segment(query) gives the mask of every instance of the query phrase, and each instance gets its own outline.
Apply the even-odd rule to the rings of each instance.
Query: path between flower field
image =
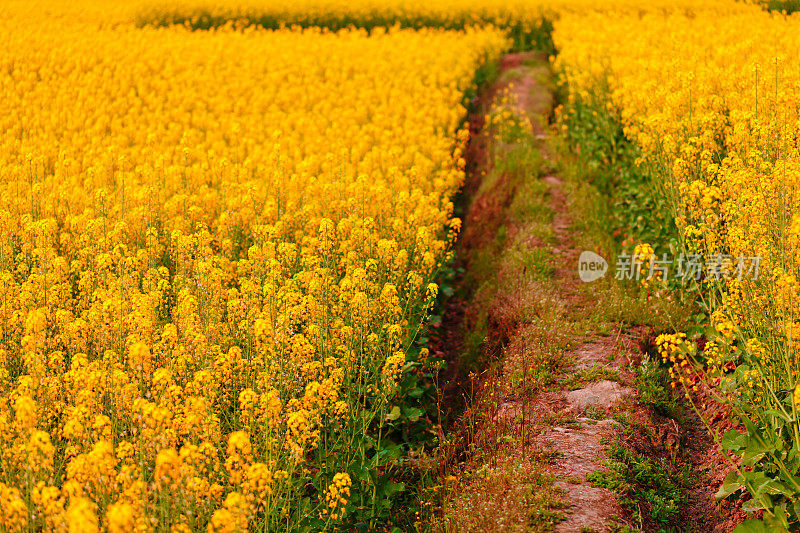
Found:
[[[712,498],[727,470],[708,433],[695,414],[665,416],[648,395],[659,392],[649,384],[653,335],[645,326],[631,326],[629,305],[609,283],[587,284],[578,280],[577,257],[587,244],[575,225],[581,215],[580,193],[547,122],[554,105],[552,77],[544,57],[531,53],[506,55],[498,79],[479,100],[469,150],[463,232],[458,245],[454,296],[447,301],[439,329],[431,337],[431,352],[449,361],[441,382],[445,408],[456,421],[443,436],[441,470],[447,474],[442,498],[441,529],[448,531],[548,531],[571,532],[674,529],[680,531],[730,531],[739,516],[720,508]],[[531,120],[533,131],[511,140],[481,126],[491,103],[505,100],[512,111]]]

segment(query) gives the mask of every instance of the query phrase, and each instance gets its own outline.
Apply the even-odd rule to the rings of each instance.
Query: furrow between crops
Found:
[[[690,457],[682,446],[688,431],[697,440],[706,429],[689,420],[686,429],[679,423],[685,410],[659,381],[662,372],[651,362],[653,330],[628,316],[632,311],[659,314],[645,303],[626,299],[612,280],[595,284],[581,282],[577,269],[581,247],[586,245],[586,236],[577,231],[575,221],[586,198],[579,190],[569,158],[562,153],[548,123],[554,103],[552,75],[543,57],[531,53],[506,55],[497,81],[483,93],[473,123],[473,135],[468,153],[471,160],[465,192],[463,230],[451,279],[455,295],[446,302],[440,327],[431,336],[431,352],[449,362],[442,377],[443,405],[452,422],[444,431],[440,462],[443,486],[437,523],[443,531],[585,531],[655,530],[691,525],[693,531],[713,531],[718,523],[713,482],[706,482],[708,464]],[[676,411],[668,416],[651,396],[662,394]]]

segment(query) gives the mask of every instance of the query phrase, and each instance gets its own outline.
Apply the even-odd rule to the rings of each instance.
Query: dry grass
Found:
[[[565,506],[561,491],[553,487],[551,476],[544,474],[542,462],[527,460],[525,452],[507,446],[492,462],[483,465],[470,475],[467,482],[469,486],[468,490],[453,486],[454,498],[447,502],[441,529],[446,532],[509,532],[550,531],[554,522],[562,519]]]

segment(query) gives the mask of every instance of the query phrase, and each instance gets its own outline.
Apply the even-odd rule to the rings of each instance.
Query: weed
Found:
[[[606,412],[602,409],[593,406],[589,406],[584,410],[583,415],[587,418],[594,420],[603,420],[607,418]]]
[[[540,281],[551,277],[554,270],[554,262],[552,253],[549,249],[540,247],[532,247],[521,238],[515,242],[506,250],[499,266],[500,270],[515,272],[521,276]]]
[[[539,462],[549,465],[555,464],[557,460],[564,458],[564,453],[557,451],[536,449],[531,454],[532,458]]]
[[[605,525],[609,533],[633,533],[638,530],[633,529],[630,525],[616,521],[605,524]]]
[[[605,380],[615,381],[619,383],[623,382],[618,370],[602,365],[595,365],[589,368],[580,370],[579,372],[568,377],[559,385],[568,390],[576,390],[582,388],[585,384]]]
[[[564,412],[554,412],[546,415],[542,418],[542,423],[546,425],[557,426],[572,428],[580,428],[580,422],[575,417]]]
[[[685,500],[682,480],[675,478],[666,460],[649,458],[629,450],[618,440],[612,444],[608,460],[603,463],[607,469],[594,472],[587,477],[593,486],[606,488],[617,494],[620,504],[629,512],[637,523],[642,523],[645,517],[640,515],[640,503],[645,502],[650,517],[656,522],[666,524],[677,514],[680,506]]]
[[[623,435],[627,436],[631,436],[637,432],[643,436],[650,436],[651,432],[650,428],[646,425],[630,418],[626,413],[615,413],[612,418],[622,426]]]
[[[602,323],[597,326],[596,331],[597,334],[605,337],[610,336],[612,329],[612,324],[608,323]]]
[[[669,387],[670,383],[669,375],[655,360],[646,356],[636,371],[635,385],[638,393],[638,400],[641,404],[651,406],[658,413],[677,420],[680,422],[681,418],[678,404]]]
[[[526,458],[517,453],[512,452],[496,456],[495,461],[485,464],[472,475],[469,483],[452,492],[451,498],[446,504],[440,529],[447,531],[503,532],[508,531],[551,531],[554,525],[564,519],[564,510],[567,506],[563,499],[564,493],[553,485],[554,478],[544,472],[542,459],[547,459],[546,453],[540,457]]]

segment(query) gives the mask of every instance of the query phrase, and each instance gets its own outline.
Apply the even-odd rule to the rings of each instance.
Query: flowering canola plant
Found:
[[[588,15],[583,18],[563,16],[553,36],[561,51],[556,63],[569,81],[571,101],[587,97],[601,83],[608,87],[608,107],[619,114],[627,136],[641,147],[641,166],[654,166],[675,199],[676,219],[689,252],[704,255],[709,263],[726,255],[728,271],[734,269],[733,257],[759,255],[761,280],[733,279],[723,288],[725,295],[720,304],[739,326],[762,331],[774,327],[765,323],[776,318],[787,323],[779,328],[781,335],[792,337],[790,329],[797,329],[792,304],[798,297],[796,277],[800,272],[800,213],[796,208],[800,199],[800,172],[796,132],[799,122],[797,99],[800,76],[792,60],[800,50],[800,18],[771,14],[751,5],[732,10],[710,10],[698,13],[647,14],[641,17]],[[786,386],[793,389],[799,362],[791,361],[792,372],[785,375]]]
[[[187,530],[232,531],[332,527],[353,512],[369,521],[379,503],[368,471],[386,467],[365,437],[383,424],[401,376],[413,363],[406,360],[408,345],[437,292],[432,281],[459,227],[450,199],[463,181],[464,100],[477,70],[510,45],[505,36],[496,30],[335,32],[220,28],[206,33],[180,28],[138,28],[132,23],[110,22],[87,0],[87,11],[73,17],[77,7],[51,3],[49,18],[15,3],[0,28],[0,268],[0,527],[4,530]]]
[[[659,336],[659,350],[675,381],[697,391],[697,376],[686,358],[701,349],[709,378],[722,398],[731,403],[747,434],[733,432],[722,439],[723,448],[743,454],[742,469],[725,480],[718,496],[724,497],[746,487],[753,497],[746,510],[766,509],[764,517],[776,531],[800,524],[800,508],[787,505],[800,499],[799,460],[794,452],[800,445],[798,410],[800,371],[798,347],[800,288],[800,149],[798,142],[800,71],[797,59],[800,48],[800,17],[762,11],[758,5],[740,4],[734,8],[665,13],[564,15],[554,29],[553,39],[561,53],[553,63],[562,72],[570,92],[567,107],[594,100],[602,93],[605,110],[618,116],[627,138],[638,145],[640,168],[655,176],[670,199],[686,251],[733,274],[738,256],[759,257],[759,271],[718,281],[707,275],[701,284],[710,316],[704,342],[695,346],[680,334]]]
[[[705,347],[712,369],[724,376],[734,357],[745,357],[736,374],[745,401],[796,417],[796,399],[777,395],[798,390],[796,303],[800,297],[800,152],[797,146],[800,19],[764,13],[757,6],[726,0],[641,2],[632,0],[433,0],[422,5],[408,0],[305,0],[290,3],[261,0],[134,0],[130,2],[9,0],[0,27],[0,371],[0,527],[5,530],[216,531],[334,529],[350,518],[373,522],[400,485],[378,480],[391,468],[381,443],[386,421],[397,419],[398,381],[415,367],[409,347],[438,291],[433,279],[460,227],[450,199],[464,180],[465,97],[474,93],[476,75],[509,47],[547,44],[549,24],[571,103],[605,91],[607,110],[619,114],[626,136],[639,145],[642,166],[651,167],[674,196],[676,221],[690,251],[705,255],[761,255],[765,282],[732,281],[724,287],[712,325],[717,334]],[[684,335],[661,337],[658,349],[680,383],[690,381]]]

